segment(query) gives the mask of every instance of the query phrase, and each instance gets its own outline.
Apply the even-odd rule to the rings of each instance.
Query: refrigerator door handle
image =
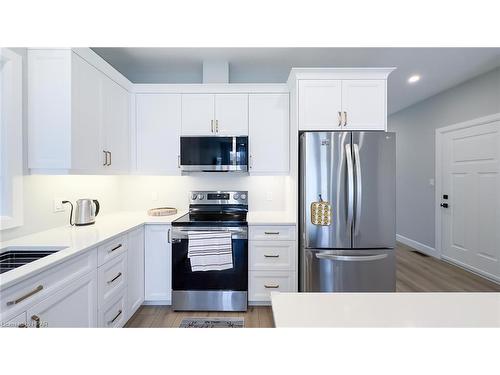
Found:
[[[353,163],[351,149],[351,145],[346,143],[345,147],[347,166],[348,194],[347,211],[347,225],[350,231],[352,229],[353,221],[354,199],[354,182]]]
[[[353,144],[354,158],[354,162],[356,170],[356,213],[354,219],[354,233],[356,236],[359,232],[359,221],[361,217],[362,197],[362,184],[361,165],[359,148],[359,144]]]
[[[380,254],[364,256],[360,256],[338,255],[334,255],[329,253],[323,252],[319,252],[315,254],[318,259],[323,259],[335,261],[372,261],[384,259],[389,255],[386,254]]]

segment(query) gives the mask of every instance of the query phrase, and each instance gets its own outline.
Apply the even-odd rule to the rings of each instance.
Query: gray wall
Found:
[[[391,115],[388,120],[388,130],[397,132],[397,233],[412,240],[434,248],[435,244],[434,187],[430,185],[429,180],[435,177],[435,129],[480,117],[500,112],[500,68],[491,71]]]

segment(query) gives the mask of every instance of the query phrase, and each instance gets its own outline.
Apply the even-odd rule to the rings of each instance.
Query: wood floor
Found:
[[[500,292],[500,285],[495,283],[443,261],[423,255],[402,244],[398,244],[396,249],[397,271],[397,292]],[[178,327],[183,319],[189,317],[245,317],[245,327],[254,328],[268,328],[273,327],[273,321],[271,308],[266,306],[250,306],[246,313],[202,312],[173,312],[170,306],[142,306],[127,323],[125,327],[137,327],[141,328],[154,327]]]

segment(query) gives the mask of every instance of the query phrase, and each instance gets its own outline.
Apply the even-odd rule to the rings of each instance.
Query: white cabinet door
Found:
[[[102,147],[103,147],[101,128],[103,119],[102,114],[102,73],[74,53],[72,55],[73,81],[72,93],[73,97],[72,112],[73,123],[71,129],[71,151],[72,158],[71,169],[75,170],[90,171],[102,170],[104,160]]]
[[[248,135],[248,94],[215,94],[215,130],[218,135]]]
[[[179,139],[181,130],[181,94],[138,94],[136,97],[136,129],[137,151],[137,170],[142,173],[147,173],[176,175],[180,174],[180,170],[178,166],[178,157],[180,153],[179,149],[180,143]]]
[[[340,128],[340,124],[339,113],[342,109],[342,80],[299,80],[299,130],[336,130]]]
[[[214,121],[215,117],[214,114],[215,106],[214,102],[215,98],[214,94],[182,94],[182,135],[211,135],[215,134]]]
[[[342,110],[344,113],[344,124],[343,129],[350,130],[386,130],[386,80],[342,80]]]
[[[171,243],[169,242],[171,225],[146,225],[145,230],[145,301],[171,301],[171,288],[172,290],[171,275],[172,260],[171,251]]]
[[[249,97],[249,128],[250,158],[249,163],[250,173],[259,173],[280,174],[289,172],[289,98],[288,94],[251,94]]]
[[[60,291],[55,293],[31,308],[27,312],[27,318],[30,326],[37,327],[97,327],[97,271],[95,270],[73,282]]]
[[[103,112],[102,129],[104,149],[109,152],[108,164],[105,168],[114,171],[128,171],[130,163],[129,158],[130,152],[129,141],[130,143],[129,132],[129,93],[119,85],[109,78],[102,74],[103,101]]]
[[[130,232],[128,236],[127,267],[128,271],[127,285],[127,306],[128,304],[127,313],[128,311],[127,318],[130,318],[141,305],[144,300],[144,278],[145,274],[144,255],[144,230],[142,227]]]

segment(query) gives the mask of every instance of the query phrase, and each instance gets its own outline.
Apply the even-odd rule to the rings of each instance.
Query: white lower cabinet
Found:
[[[127,287],[127,253],[125,253],[115,258],[98,268],[98,296],[99,306],[106,304],[111,299]]]
[[[170,304],[172,288],[171,275],[172,259],[170,237],[171,225],[145,225],[145,301]]]
[[[97,326],[97,273],[95,270],[68,285],[63,289],[43,300],[39,303],[27,310],[27,315],[28,325],[36,328],[47,327],[93,327]]]
[[[107,303],[100,308],[99,313],[99,327],[104,328],[116,328],[123,327],[127,321],[127,311],[126,290],[125,288],[112,299]]]
[[[249,302],[258,303],[270,303],[270,293],[274,291],[287,292],[293,292],[297,291],[298,282],[297,281],[297,243],[295,240],[295,226],[285,225],[269,225],[263,226],[258,225],[249,227]]]
[[[144,271],[145,267],[144,260],[144,227],[129,232],[128,237],[127,268],[127,319],[129,319],[141,305],[144,301],[144,279],[145,275]]]

